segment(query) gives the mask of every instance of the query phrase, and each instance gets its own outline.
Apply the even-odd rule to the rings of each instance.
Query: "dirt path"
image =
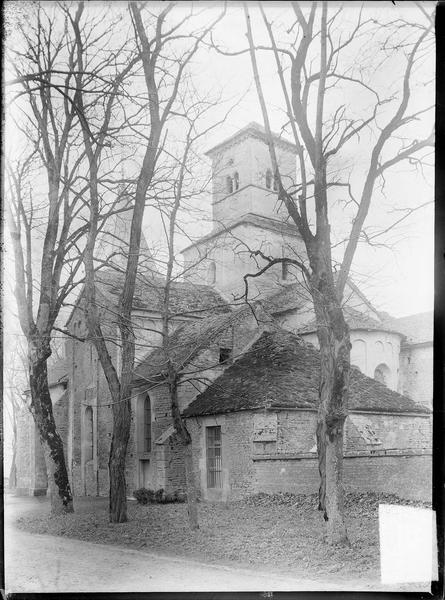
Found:
[[[276,574],[259,572],[222,566],[209,565],[195,561],[139,551],[131,549],[45,535],[34,535],[15,529],[14,522],[19,515],[47,509],[46,503],[40,499],[6,496],[5,501],[5,571],[7,592],[93,592],[192,591],[241,591],[276,590],[287,591],[320,589],[320,582],[284,578]]]
[[[46,513],[49,509],[47,498],[22,498],[5,495],[5,567],[6,589],[7,593],[101,592],[211,591],[349,591],[426,591],[424,585],[418,590],[410,586],[380,586],[374,581],[370,582],[362,580],[342,582],[333,574],[331,581],[325,582],[284,576],[276,572],[257,569],[240,569],[235,566],[216,565],[180,557],[175,557],[156,552],[139,551],[120,546],[99,544],[70,538],[32,534],[17,529],[14,524],[19,515]]]

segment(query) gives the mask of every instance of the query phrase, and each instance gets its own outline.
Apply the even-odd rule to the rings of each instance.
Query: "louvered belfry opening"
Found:
[[[221,436],[221,426],[212,426],[206,428],[207,480],[207,488],[221,488],[222,484]]]

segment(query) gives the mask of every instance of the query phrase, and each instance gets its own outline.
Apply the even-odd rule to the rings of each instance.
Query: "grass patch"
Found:
[[[75,514],[52,517],[32,514],[21,517],[17,522],[18,527],[30,532],[64,536],[100,543],[119,545],[151,552],[155,551],[222,564],[232,564],[235,560],[238,567],[270,568],[276,571],[319,580],[325,578],[343,580],[360,579],[379,580],[378,504],[382,503],[429,506],[425,503],[402,501],[394,495],[372,494],[347,494],[345,502],[347,525],[351,548],[333,547],[325,544],[323,519],[317,508],[317,495],[297,496],[292,494],[256,495],[241,501],[225,503],[200,503],[199,508],[200,529],[194,533],[188,529],[186,504],[153,504],[142,506],[130,501],[128,508],[128,523],[114,524],[108,522],[108,501],[104,499],[77,499]]]

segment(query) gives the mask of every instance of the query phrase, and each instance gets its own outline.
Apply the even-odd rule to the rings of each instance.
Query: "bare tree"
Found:
[[[295,38],[287,45],[277,40],[278,30],[267,16],[261,3],[259,8],[270,42],[268,46],[257,46],[254,40],[250,14],[245,4],[247,36],[254,78],[264,120],[273,171],[277,182],[279,201],[283,203],[296,226],[305,245],[308,259],[300,261],[263,256],[267,269],[277,262],[287,261],[299,267],[305,276],[314,304],[321,361],[317,440],[320,476],[319,509],[323,511],[329,541],[333,543],[348,543],[345,521],[342,478],[343,468],[343,434],[348,404],[350,361],[350,338],[342,307],[345,286],[376,188],[390,168],[407,160],[418,165],[433,143],[433,133],[413,140],[411,126],[427,112],[429,107],[413,108],[411,101],[411,84],[415,67],[431,41],[432,19],[422,10],[425,25],[411,24],[400,20],[389,23],[378,32],[373,19],[364,19],[360,10],[355,24],[347,30],[339,24],[344,16],[344,8],[314,3],[307,9],[296,2],[291,2],[294,20],[287,32]],[[262,49],[275,56],[277,83],[282,92],[286,117],[295,142],[298,167],[298,180],[290,185],[280,171],[270,124],[270,116],[262,85],[258,53]],[[373,83],[372,71],[366,69],[356,52],[363,52],[364,40],[374,53],[374,65],[380,50],[384,62],[394,51],[405,65],[398,88],[391,96],[382,99]],[[333,256],[332,199],[340,186],[348,190],[352,212],[351,225],[336,278],[334,274],[336,264]],[[366,140],[367,168],[357,186],[361,190],[356,194],[350,181],[332,175],[332,162],[370,130],[371,134]],[[355,86],[369,94],[374,106],[364,118],[357,118],[352,107],[343,105],[334,94],[344,84]],[[354,52],[357,67],[347,59],[347,51]],[[373,44],[372,37],[380,37],[380,46]]]
[[[127,520],[125,465],[131,423],[130,401],[135,348],[133,327],[131,321],[133,301],[139,260],[142,222],[148,193],[154,177],[157,163],[165,142],[162,138],[168,119],[173,115],[179,90],[186,75],[186,69],[212,25],[205,26],[196,32],[186,28],[193,16],[193,11],[176,22],[171,18],[174,5],[170,4],[156,14],[149,12],[146,5],[131,1],[129,9],[135,33],[136,49],[121,70],[117,70],[108,93],[104,115],[96,137],[91,135],[91,122],[88,118],[88,108],[80,95],[78,101],[83,132],[83,141],[89,165],[88,187],[90,210],[90,221],[84,261],[85,267],[85,291],[87,324],[111,393],[114,425],[109,458],[110,490],[110,519],[114,522],[123,522]],[[94,250],[97,238],[100,209],[100,163],[105,141],[114,124],[112,111],[124,80],[135,64],[140,62],[148,100],[140,110],[147,111],[149,116],[148,124],[144,122],[145,131],[138,131],[139,139],[143,139],[143,154],[133,190],[129,194],[133,199],[131,203],[132,217],[128,253],[118,311],[118,322],[121,352],[120,374],[117,370],[106,344],[95,299]],[[83,34],[77,20],[71,20],[76,33],[78,48],[83,44]],[[83,3],[79,3],[78,11],[83,11]],[[144,24],[144,14],[148,20]]]
[[[188,93],[189,101],[183,101],[184,139],[180,146],[177,158],[173,157],[171,180],[167,184],[167,189],[172,190],[172,195],[158,197],[158,209],[161,213],[167,248],[166,267],[162,311],[162,345],[165,361],[162,370],[165,374],[170,396],[173,425],[182,447],[187,495],[189,525],[193,531],[199,528],[197,501],[197,490],[193,466],[192,440],[185,421],[182,417],[178,397],[178,391],[182,377],[182,365],[175,360],[177,348],[171,346],[172,340],[171,336],[172,326],[176,315],[171,305],[171,287],[184,276],[184,268],[177,267],[176,240],[178,233],[183,233],[184,230],[179,217],[182,210],[189,210],[193,197],[200,197],[205,190],[207,182],[200,183],[194,167],[197,160],[197,146],[201,140],[224,121],[227,115],[218,121],[213,121],[212,125],[205,127],[200,126],[204,117],[218,105],[221,99],[200,99],[197,90]],[[206,256],[201,256],[199,262],[205,260]],[[187,270],[193,266],[187,264]],[[183,313],[180,317],[188,317]],[[200,378],[197,373],[196,382]],[[194,263],[193,268],[199,266]]]
[[[11,236],[15,263],[15,292],[21,329],[26,338],[31,396],[30,410],[37,426],[45,457],[53,512],[73,511],[72,498],[66,467],[62,441],[56,427],[48,384],[47,361],[51,354],[51,335],[64,302],[78,281],[79,270],[82,263],[78,244],[86,229],[80,218],[82,207],[82,192],[73,193],[73,185],[77,178],[81,155],[77,151],[78,133],[75,127],[77,117],[73,96],[73,72],[77,69],[74,57],[75,39],[66,35],[52,10],[45,11],[38,4],[32,14],[33,21],[26,25],[19,23],[19,39],[10,50],[11,54],[8,65],[16,74],[9,92],[12,97],[10,107],[16,129],[22,136],[26,149],[19,158],[9,160],[7,166],[7,194],[6,213]],[[10,140],[8,148],[16,153],[19,145],[14,146]]]

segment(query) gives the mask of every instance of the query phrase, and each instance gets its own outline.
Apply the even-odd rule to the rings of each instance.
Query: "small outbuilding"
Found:
[[[203,500],[228,500],[259,492],[315,493],[318,489],[319,479],[315,434],[317,413],[319,370],[319,354],[316,348],[291,332],[276,328],[262,333],[246,352],[230,366],[185,409],[184,413],[193,441],[196,474]],[[428,498],[431,488],[431,414],[429,409],[400,394],[353,368],[351,374],[349,413],[346,421],[344,455],[344,481],[346,489],[352,491],[370,491],[394,493],[406,498]]]

